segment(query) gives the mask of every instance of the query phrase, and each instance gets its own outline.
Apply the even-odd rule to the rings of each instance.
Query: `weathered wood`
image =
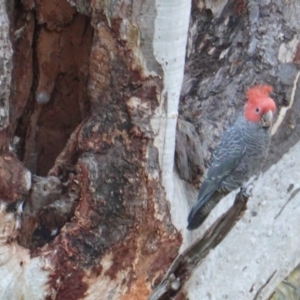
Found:
[[[20,220],[15,220],[14,237],[10,231],[5,236],[20,255],[7,257],[17,266],[10,271],[24,277],[36,261],[41,268],[35,272],[45,272],[41,276],[40,295],[31,293],[38,285],[29,286],[27,291],[22,288],[22,283],[12,279],[9,287],[15,292],[0,291],[1,298],[30,299],[146,299],[178,253],[181,242],[181,235],[172,224],[166,194],[173,192],[169,186],[164,189],[173,170],[175,135],[180,87],[182,83],[190,1],[174,1],[171,6],[167,1],[114,1],[89,4],[82,1],[75,1],[56,0],[24,1],[14,7],[13,24],[17,37],[14,45],[19,51],[14,54],[14,92],[11,99],[14,106],[11,116],[9,138],[15,137],[15,147],[18,157],[33,175],[31,189],[18,194],[12,200],[19,200],[19,194],[23,195],[24,209],[18,240],[14,238]],[[5,204],[2,212],[15,216],[22,206],[10,205],[9,210]],[[17,265],[23,256],[25,263]],[[47,286],[43,279],[48,278]]]
[[[156,288],[148,300],[167,300],[176,295],[180,292],[183,285],[191,276],[196,267],[198,268],[201,263],[207,256],[207,255],[217,247],[227,235],[236,223],[242,216],[247,206],[247,199],[241,192],[237,194],[234,205],[224,214],[205,232],[204,236],[196,240],[181,253],[174,261],[160,284]]]
[[[10,25],[4,0],[0,4],[0,14],[4,19],[2,28],[3,60],[2,103],[3,109],[0,137],[1,184],[0,227],[0,299],[147,299],[156,287],[154,298],[173,297],[177,299],[219,299],[227,295],[232,299],[266,298],[278,282],[288,273],[299,259],[295,251],[296,235],[290,243],[289,257],[282,258],[285,249],[280,247],[272,254],[277,260],[257,266],[257,260],[269,261],[261,254],[273,251],[277,241],[293,231],[285,219],[295,222],[299,213],[294,204],[298,199],[298,190],[297,173],[290,165],[296,155],[294,149],[281,161],[281,156],[299,141],[299,19],[300,5],[294,1],[236,1],[232,0],[204,1],[191,1],[173,0],[140,1],[22,0],[9,7]],[[274,135],[272,148],[264,176],[259,180],[244,216],[238,221],[246,203],[239,202],[231,207],[228,199],[222,200],[198,232],[189,233],[186,229],[186,218],[215,147],[223,131],[243,106],[245,90],[251,85],[263,82],[274,86],[273,97],[278,104],[279,126]],[[283,179],[276,173],[285,170],[283,166],[290,168]],[[279,200],[273,205],[264,202],[268,197]],[[278,236],[268,233],[277,230],[279,225]],[[245,279],[242,275],[248,271],[252,273]],[[255,245],[253,236],[261,242]],[[13,66],[12,83],[9,77]]]
[[[290,103],[291,93],[298,71],[299,59],[299,38],[297,32],[299,25],[298,19],[300,7],[298,3],[294,2],[277,1],[273,2],[267,1],[194,1],[192,9],[185,72],[185,76],[181,93],[179,118],[191,123],[198,135],[202,147],[201,154],[206,162],[210,159],[211,149],[215,147],[227,123],[234,119],[237,111],[241,110],[245,100],[245,92],[248,87],[256,83],[270,83],[274,88],[273,96],[278,105],[279,110]],[[271,151],[266,165],[266,169],[276,162],[292,146],[296,144],[299,139],[299,122],[296,116],[299,112],[298,101],[296,100],[284,119],[280,129],[273,138]],[[185,151],[190,154],[187,159],[193,162],[198,150],[187,144]],[[179,173],[185,181],[187,165],[185,168],[179,168]],[[192,173],[188,181],[193,182],[198,174]],[[295,99],[299,99],[299,89],[296,89]],[[181,131],[179,125],[177,131]]]

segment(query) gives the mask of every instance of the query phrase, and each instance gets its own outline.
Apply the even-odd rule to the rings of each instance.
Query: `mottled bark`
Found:
[[[198,148],[185,147],[187,153],[191,151],[191,155],[187,154],[188,159],[193,166],[197,165],[202,169],[199,159],[193,152],[200,153],[207,164],[211,155],[211,149],[215,147],[227,123],[234,119],[237,111],[241,110],[245,100],[245,92],[249,86],[258,83],[270,83],[274,88],[273,96],[277,103],[279,109],[286,107],[290,104],[293,85],[298,83],[297,75],[299,63],[299,24],[298,19],[300,7],[298,3],[291,1],[287,3],[283,1],[218,1],[194,1],[192,10],[185,69],[185,76],[181,92],[180,111],[179,118],[190,124],[198,134],[200,141]],[[271,151],[266,168],[275,163],[292,146],[296,144],[299,139],[297,128],[299,124],[297,115],[299,111],[298,106],[299,90],[297,87],[293,109],[289,110],[280,129],[273,138]],[[180,157],[181,148],[177,148],[177,159],[181,166],[178,170],[180,174],[190,168],[189,166],[183,167]],[[180,177],[191,182],[195,181],[200,174],[196,168],[194,173],[187,179],[185,173]],[[178,143],[180,143],[180,135],[177,135]],[[178,132],[182,131],[178,125]]]
[[[2,140],[8,143],[0,160],[1,191],[3,222],[3,249],[1,277],[14,279],[0,281],[0,296],[4,299],[146,299],[178,253],[182,238],[172,223],[163,182],[173,168],[173,164],[178,97],[182,80],[189,11],[189,2],[176,1],[170,8],[162,1],[161,5],[151,1],[117,1],[88,3],[84,1],[46,0],[27,1],[23,0],[2,8],[6,20],[5,43],[12,43],[14,55],[10,60],[13,76],[10,98],[6,90],[5,114],[10,113],[10,120],[3,121]],[[164,36],[169,35],[163,24],[174,23],[172,10],[184,16],[182,21],[176,24],[179,29],[165,41]],[[170,155],[166,151],[165,136],[171,132],[169,139],[172,147]],[[34,272],[39,279],[30,286],[28,272]],[[11,38],[7,37],[9,26],[7,10],[10,18]],[[179,43],[178,51],[172,51],[173,42]],[[8,69],[2,72],[9,81]],[[21,276],[25,281],[17,280]],[[173,73],[168,68],[169,62]],[[176,60],[172,65],[170,59]]]
[[[202,270],[219,274],[219,264],[223,263],[221,254],[211,265],[211,255],[223,250],[231,253],[230,235],[242,240],[239,229],[247,221],[246,230],[261,237],[271,225],[266,220],[261,235],[257,234],[257,227],[265,221],[261,216],[273,210],[260,211],[260,204],[267,196],[239,200],[225,213],[217,209],[200,231],[192,234],[186,231],[186,220],[189,208],[195,199],[195,192],[203,178],[213,149],[226,126],[243,106],[245,90],[252,84],[264,82],[274,86],[273,97],[278,105],[278,122],[274,131],[273,145],[265,171],[277,162],[275,169],[281,171],[281,156],[299,141],[299,29],[298,17],[300,6],[292,1],[242,1],[136,0],[132,1],[36,0],[6,1],[0,0],[1,39],[0,44],[0,83],[1,87],[0,120],[0,220],[0,299],[143,299],[196,298],[218,299],[228,294],[226,288],[233,289],[232,299],[252,299],[269,295],[276,282],[284,277],[300,257],[296,256],[293,263],[278,259],[277,272],[266,267],[262,285],[255,282],[244,294],[239,293],[239,286],[224,285],[218,292],[204,281],[197,282]],[[289,193],[297,190],[296,180],[283,182],[273,195],[289,203]],[[253,246],[250,254],[260,259],[261,251]],[[251,263],[250,255],[234,265]],[[259,184],[255,195],[264,194],[263,184]],[[220,279],[217,275],[214,280],[205,277],[212,285]],[[265,182],[273,182],[272,177],[265,175]],[[284,208],[282,215],[288,214],[292,211]],[[278,227],[282,219],[276,218],[275,223]],[[288,192],[280,193],[292,184]],[[295,248],[289,247],[291,257]],[[254,221],[254,212],[260,215]]]
[[[186,182],[178,191],[184,193],[185,197],[190,198],[191,193],[186,193],[187,189],[197,188],[208,165],[212,152],[224,130],[235,117],[237,111],[241,110],[245,100],[245,92],[249,86],[258,83],[268,83],[274,87],[273,97],[278,104],[278,118],[273,130],[272,147],[264,171],[279,161],[284,153],[300,141],[299,102],[300,95],[299,82],[299,23],[300,5],[294,1],[232,1],[193,1],[188,40],[184,80],[180,99],[176,154],[176,169],[180,178]],[[292,191],[297,191],[298,174],[296,169],[291,169],[291,164],[297,164],[298,159],[294,151],[289,152],[284,164],[280,163],[258,181],[270,182],[269,191],[265,192],[262,184],[258,184],[256,197],[251,198],[248,207],[253,217],[247,213],[218,248],[207,252],[205,260],[201,259],[197,270],[180,292],[176,291],[178,299],[186,296],[190,299],[220,299],[225,296],[231,299],[264,299],[271,294],[274,288],[300,261],[295,244],[295,236],[288,251],[290,257],[284,262],[280,254],[281,248],[276,251],[269,236],[277,227],[284,228],[282,235],[278,232],[277,241],[279,245],[284,239],[284,234],[294,236],[293,228],[297,228],[296,220],[290,217],[290,225],[286,228],[284,219],[276,218],[280,205],[286,206],[290,201],[289,188],[284,195],[278,196],[277,185],[291,187]],[[223,201],[198,233],[184,234],[185,248],[190,249],[189,244],[196,236],[205,237],[206,229],[229,207],[228,201]],[[245,243],[238,232],[245,220],[250,223],[243,235],[251,242]],[[182,264],[187,270],[193,260],[187,259],[194,256],[192,252],[186,255],[187,264]],[[204,238],[200,238],[196,243],[200,249],[205,250]],[[284,174],[290,170],[290,176],[281,176],[281,183],[277,183],[278,173]],[[272,263],[261,253],[267,253],[275,258]],[[191,132],[196,132],[196,138],[191,142],[189,136]],[[182,282],[182,273],[171,280]],[[292,199],[295,206],[299,198],[297,192]],[[252,249],[253,240],[258,241],[256,250]],[[242,278],[251,278],[250,274],[257,276],[248,282]],[[263,214],[266,218],[256,218],[256,214]],[[294,210],[293,215],[297,215],[298,210]],[[231,255],[225,259],[223,254]],[[225,268],[224,258],[228,263]],[[174,293],[171,287],[168,292]],[[229,225],[224,221],[225,228]],[[257,197],[258,193],[264,196]],[[265,242],[269,247],[264,247]],[[244,250],[244,256],[240,255]]]

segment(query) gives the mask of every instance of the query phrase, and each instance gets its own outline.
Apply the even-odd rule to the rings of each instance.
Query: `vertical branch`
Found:
[[[4,129],[8,126],[9,122],[9,100],[11,84],[12,60],[12,45],[11,45],[9,28],[10,26],[9,18],[7,13],[6,0],[1,0],[0,3],[0,130]]]
[[[159,149],[159,160],[162,172],[162,183],[166,191],[167,198],[171,203],[171,210],[173,225],[179,224],[178,215],[174,209],[176,205],[174,197],[174,184],[173,173],[175,148],[176,128],[178,113],[178,105],[184,69],[186,45],[188,32],[188,28],[191,5],[191,1],[172,1],[160,0],[156,2],[157,16],[155,22],[155,31],[153,43],[155,56],[158,62],[160,63],[164,73],[164,88],[161,96],[159,109],[151,121],[154,128],[155,126],[158,133],[154,141],[155,146]]]

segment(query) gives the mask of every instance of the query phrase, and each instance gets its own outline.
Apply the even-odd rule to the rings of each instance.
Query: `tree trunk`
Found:
[[[1,199],[0,246],[0,299],[132,299],[223,299],[266,299],[278,284],[300,261],[300,256],[297,250],[299,210],[297,204],[300,200],[298,183],[299,123],[299,30],[298,17],[300,6],[296,3],[260,1],[211,1],[167,0],[145,1],[23,0],[10,3],[0,0],[0,18],[2,38],[0,42],[1,70],[0,137],[0,195]],[[279,107],[272,148],[264,173],[257,182],[250,200],[237,196],[233,207],[230,197],[220,203],[199,231],[191,233],[186,230],[187,215],[208,165],[212,150],[216,145],[226,125],[243,106],[245,89],[260,81],[274,85],[274,97]]]

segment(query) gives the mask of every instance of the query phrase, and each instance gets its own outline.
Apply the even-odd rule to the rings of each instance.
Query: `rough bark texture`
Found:
[[[274,127],[272,145],[265,170],[275,163],[294,145],[299,141],[299,92],[299,24],[298,19],[300,11],[299,3],[294,2],[272,1],[193,1],[190,24],[185,71],[185,77],[181,93],[176,150],[176,169],[181,179],[185,181],[177,191],[180,199],[190,199],[192,186],[198,187],[210,159],[212,150],[216,145],[224,129],[235,117],[237,111],[241,109],[245,100],[245,91],[250,85],[263,82],[273,85],[274,89],[273,97],[278,105],[278,120]],[[187,294],[189,299],[220,299],[225,296],[234,299],[253,299],[253,294],[258,299],[263,299],[271,294],[271,290],[300,260],[292,249],[289,263],[281,264],[273,275],[274,268],[264,266],[261,270],[269,270],[263,279],[263,272],[249,268],[249,274],[254,272],[261,280],[259,284],[253,281],[247,292],[243,291],[241,273],[234,289],[228,281],[223,291],[220,285],[225,279],[218,281],[211,274],[216,274],[234,280],[230,273],[221,275],[222,259],[226,242],[222,244],[213,259],[211,253],[204,262],[205,266],[200,265],[181,295],[177,292],[177,297],[186,297],[182,294]],[[212,215],[210,220],[196,233],[184,233],[185,249],[196,236],[201,236],[228,205],[225,200]],[[276,220],[275,224],[262,225],[261,233],[247,229],[247,238],[257,235],[261,237],[274,230],[274,226],[284,226],[284,222]],[[274,182],[277,175],[268,173],[268,177],[260,180]],[[250,247],[245,243],[239,247],[248,253]],[[239,241],[228,237],[229,245],[235,245]],[[259,246],[251,254],[254,258],[261,250]],[[267,208],[276,215],[276,208],[271,205]],[[233,259],[237,255],[232,246],[228,253],[233,253]],[[297,171],[294,175],[293,188],[297,178]],[[230,258],[231,265],[239,264]],[[181,222],[177,228],[184,230]],[[173,281],[180,280],[181,276],[175,277]],[[274,189],[274,194],[270,201],[277,197]],[[259,204],[259,198],[255,198],[255,203]],[[289,154],[292,161],[295,154]],[[231,238],[236,233],[232,229]],[[215,292],[214,285],[219,287]],[[279,168],[276,172],[284,172]],[[290,201],[286,194],[285,200]],[[196,195],[191,196],[196,200]],[[203,243],[201,238],[198,243]],[[236,293],[231,293],[232,288]],[[207,285],[208,281],[213,285]],[[191,133],[194,138],[190,138]],[[265,200],[269,199],[266,195]]]
[[[182,86],[179,117],[181,123],[187,122],[191,124],[185,126],[193,127],[200,141],[196,147],[187,143],[185,148],[177,147],[178,170],[182,179],[197,183],[203,172],[199,172],[203,167],[195,153],[201,154],[203,159],[207,164],[211,155],[211,149],[215,147],[227,123],[235,118],[236,111],[241,110],[245,100],[245,92],[248,87],[256,83],[268,83],[274,87],[274,97],[279,108],[290,105],[292,88],[298,72],[299,58],[299,24],[298,19],[300,7],[294,2],[270,1],[194,1],[191,16],[184,81]],[[275,163],[293,145],[299,140],[298,101],[294,102],[293,110],[289,110],[280,130],[273,138],[271,151],[266,168]],[[195,171],[187,178],[186,171],[191,169],[188,163],[192,165]],[[181,143],[181,135],[177,134],[177,142]],[[178,126],[178,131],[183,135],[182,126]],[[297,100],[299,91],[297,88],[296,97]]]
[[[0,299],[147,299],[153,290],[157,289],[152,299],[169,299],[163,297],[216,299],[227,294],[222,288],[219,294],[205,290],[206,282],[199,283],[193,273],[199,262],[207,262],[205,268],[218,274],[218,258],[213,266],[209,264],[213,250],[221,252],[223,242],[231,252],[229,236],[245,210],[246,202],[239,202],[215,222],[211,220],[201,228],[204,239],[195,239],[200,233],[189,234],[186,230],[186,217],[213,150],[227,124],[243,106],[245,89],[255,83],[268,83],[274,86],[274,97],[279,107],[279,120],[283,120],[274,134],[273,145],[266,170],[299,141],[299,74],[300,52],[299,24],[300,5],[291,1],[192,1],[191,13],[189,0],[106,1],[64,0],[32,0],[8,1],[0,0],[0,84],[1,88],[0,115],[0,266]],[[232,299],[253,299],[253,295],[270,295],[271,288],[293,267],[291,262],[286,269],[268,275],[266,286],[254,285],[250,293],[235,293]],[[180,97],[184,58],[186,62],[184,79]],[[173,173],[174,153],[176,157],[176,165]],[[178,111],[177,136],[175,133]],[[248,212],[249,223],[253,216]],[[196,274],[201,273],[201,263]],[[189,33],[186,47],[188,23]]]
[[[164,174],[160,166],[160,146],[154,147],[155,137],[162,129],[161,120],[169,120],[161,115],[169,105],[168,89],[164,85],[164,69],[158,61],[163,55],[154,52],[154,24],[158,14],[154,2],[95,1],[89,5],[84,1],[45,0],[27,1],[23,0],[12,4],[9,11],[14,51],[12,89],[10,99],[5,99],[5,113],[10,112],[9,127],[2,131],[3,140],[12,141],[13,147],[0,157],[1,171],[0,193],[4,201],[0,212],[7,215],[7,221],[4,217],[2,227],[9,227],[3,234],[3,247],[7,247],[7,240],[12,241],[11,247],[17,255],[7,257],[17,267],[11,272],[24,277],[32,267],[37,274],[42,273],[38,284],[26,291],[17,280],[11,280],[8,287],[0,291],[1,299],[146,299],[154,285],[160,280],[178,252],[181,242],[181,234],[172,226],[166,194],[162,184]],[[188,20],[185,16],[180,53],[179,83],[182,83],[184,55]],[[171,121],[175,133],[176,114]],[[21,222],[21,227],[16,240],[16,231]],[[8,20],[5,21],[6,35],[8,32]],[[5,43],[10,42],[9,36],[4,36]],[[177,84],[177,96],[181,85]],[[4,16],[6,11],[4,5],[2,9]],[[3,76],[10,78],[3,70]],[[8,111],[8,102],[12,108]],[[170,137],[175,141],[175,134]]]

